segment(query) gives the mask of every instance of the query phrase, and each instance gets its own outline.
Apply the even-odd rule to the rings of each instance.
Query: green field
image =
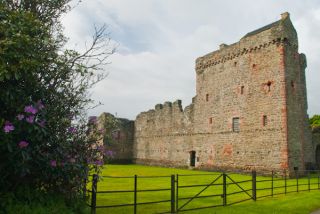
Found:
[[[312,174],[310,181],[307,177],[299,179],[299,193],[296,193],[296,179],[287,180],[287,194],[276,194],[284,192],[284,181],[279,178],[274,178],[273,186],[275,187],[273,191],[274,196],[259,198],[271,194],[271,189],[263,190],[257,190],[257,196],[258,198],[256,202],[251,199],[252,193],[252,175],[230,174],[228,173],[226,190],[228,194],[235,193],[227,196],[227,206],[216,207],[185,212],[182,213],[260,213],[264,214],[277,213],[287,213],[308,214],[313,211],[320,208],[320,192],[318,183],[319,179],[317,174]],[[130,190],[134,190],[134,175],[138,175],[137,184],[137,190],[164,189],[170,188],[171,182],[170,175],[174,175],[179,174],[179,197],[178,204],[180,208],[189,199],[180,199],[182,198],[191,197],[195,195],[205,188],[204,186],[190,187],[183,188],[181,186],[209,184],[215,180],[214,184],[220,184],[224,181],[220,173],[157,167],[153,167],[137,165],[106,165],[102,173],[102,179],[98,183],[98,191]],[[207,188],[198,196],[219,195],[215,197],[206,197],[194,199],[182,209],[189,209],[209,206],[222,205],[223,201],[222,195],[223,191],[222,185],[215,185]],[[97,206],[124,204],[131,204],[134,200],[134,193],[101,193],[97,194]],[[137,192],[137,203],[166,200],[170,200],[170,190],[156,192]],[[170,211],[170,202],[163,202],[165,203],[137,205],[137,213],[147,214],[150,213],[158,213]],[[133,206],[127,207],[97,209],[97,214],[108,213],[123,213],[128,214],[133,213]],[[271,181],[257,182],[257,189],[268,188],[272,187]],[[270,177],[257,176],[257,181],[270,180]],[[248,199],[246,201],[229,206],[229,204]],[[248,181],[237,185],[232,182]],[[129,178],[115,178],[115,177],[125,176]],[[237,193],[243,190],[248,190],[247,192]],[[151,177],[153,176],[166,176],[164,177]],[[309,192],[309,189],[316,189]]]

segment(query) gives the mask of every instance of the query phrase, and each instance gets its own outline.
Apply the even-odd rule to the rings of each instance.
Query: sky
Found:
[[[218,49],[221,43],[231,44],[238,41],[247,33],[280,19],[280,14],[287,11],[297,31],[299,40],[299,52],[307,55],[307,64],[306,75],[308,99],[308,115],[320,114],[320,86],[319,82],[320,76],[319,70],[320,66],[319,54],[320,48],[320,0],[243,0],[239,1],[229,0],[220,1],[216,0],[83,0],[71,11],[62,17],[65,35],[69,38],[68,47],[82,51],[86,42],[90,42],[95,26],[107,25],[113,45],[117,45],[117,51],[107,59],[110,63],[104,67],[107,77],[90,90],[91,98],[103,104],[89,111],[89,115],[99,115],[103,112],[108,112],[123,118],[134,119],[139,113],[153,108],[157,104],[180,99],[184,107],[190,104],[192,99],[195,95],[195,62],[196,58]]]

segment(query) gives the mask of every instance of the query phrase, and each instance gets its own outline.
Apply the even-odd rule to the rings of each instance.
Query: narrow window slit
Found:
[[[263,126],[267,126],[268,124],[268,119],[266,115],[263,115]]]

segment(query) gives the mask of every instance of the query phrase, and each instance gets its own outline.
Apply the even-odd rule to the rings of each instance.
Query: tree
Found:
[[[309,119],[310,124],[312,128],[319,128],[320,126],[320,115],[314,115],[313,117]]]
[[[70,0],[5,0],[0,3],[0,128],[0,185],[0,191],[7,192],[13,192],[22,187],[32,188],[62,193],[69,197],[73,197],[81,192],[83,180],[87,175],[90,164],[101,164],[98,149],[94,146],[98,135],[87,135],[88,129],[85,111],[91,101],[86,91],[106,76],[102,69],[107,62],[107,57],[114,52],[114,48],[110,47],[110,40],[106,32],[106,27],[96,28],[91,44],[83,54],[76,51],[63,49],[67,39],[64,37],[59,17],[70,10]]]

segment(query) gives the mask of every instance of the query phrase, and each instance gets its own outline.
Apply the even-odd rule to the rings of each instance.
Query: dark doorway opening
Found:
[[[319,144],[316,148],[316,153],[315,151],[316,156],[316,160],[317,168],[320,169],[320,146]]]
[[[193,167],[195,166],[196,156],[196,152],[194,151],[190,151],[190,166]]]

